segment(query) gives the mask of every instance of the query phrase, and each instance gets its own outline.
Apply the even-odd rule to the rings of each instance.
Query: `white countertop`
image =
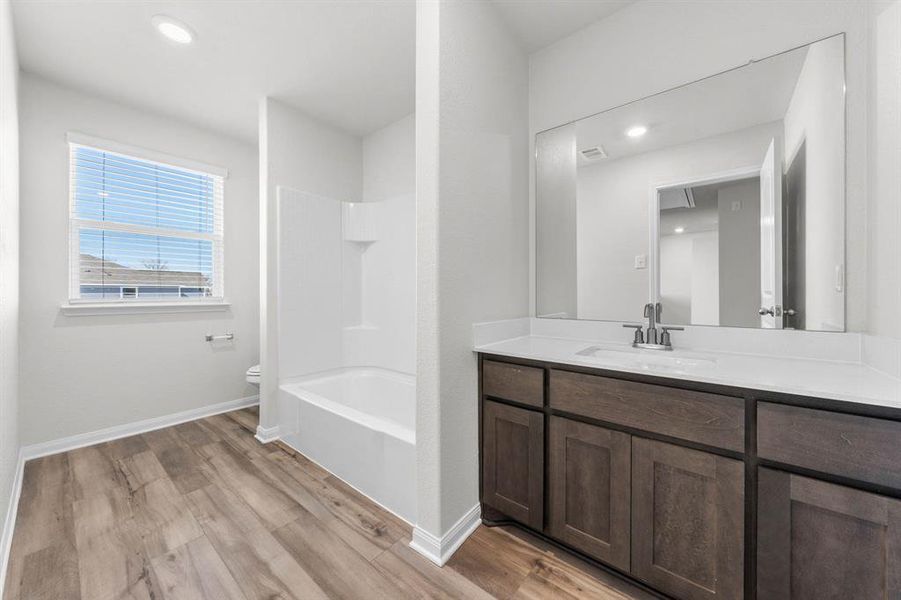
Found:
[[[657,350],[634,351],[630,345],[536,335],[526,335],[498,341],[476,342],[475,351],[483,353],[654,376],[850,402],[901,410],[901,380],[897,379],[858,362],[778,357],[723,352],[685,351],[662,352]],[[581,356],[576,353],[596,345],[608,350],[605,356]],[[679,364],[654,364],[662,354],[667,359],[685,359]],[[621,351],[623,360],[616,359]]]

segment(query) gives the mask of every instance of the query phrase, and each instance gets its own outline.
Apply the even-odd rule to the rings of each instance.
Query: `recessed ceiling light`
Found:
[[[626,130],[626,135],[632,138],[637,138],[643,136],[647,131],[647,127],[642,125],[636,125]]]
[[[679,234],[683,233],[685,231],[684,227],[680,226],[674,228],[674,233]]]
[[[190,44],[194,39],[194,35],[191,29],[184,23],[173,18],[163,15],[157,15],[152,18],[152,23],[163,36],[172,41],[181,44]]]

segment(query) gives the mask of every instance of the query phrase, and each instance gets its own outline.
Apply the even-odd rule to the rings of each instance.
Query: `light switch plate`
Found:
[[[645,269],[647,268],[647,255],[636,255],[634,261],[634,267],[636,270]]]

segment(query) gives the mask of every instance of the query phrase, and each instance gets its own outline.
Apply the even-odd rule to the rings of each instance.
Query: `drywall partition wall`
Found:
[[[647,254],[649,246],[649,209],[653,190],[659,185],[696,181],[733,170],[753,167],[762,163],[768,143],[774,138],[781,139],[781,122],[773,122],[739,131],[615,160],[609,163],[601,162],[578,168],[578,318],[632,321],[642,321],[642,309],[649,297],[649,270],[634,268],[635,255]],[[611,282],[615,282],[615,289],[611,289]]]
[[[841,32],[846,32],[847,132],[847,285],[847,327],[857,332],[866,325],[866,235],[867,169],[866,164],[867,2],[844,0],[752,2],[662,1],[639,1],[530,56],[530,130],[532,134],[699,78]]]
[[[868,258],[869,280],[869,297],[867,329],[868,335],[864,337],[864,357],[872,366],[901,378],[901,314],[898,309],[901,303],[901,238],[898,234],[901,229],[901,159],[901,47],[901,0],[870,2],[870,93],[869,128],[870,170],[869,174],[871,194],[868,208],[869,238]]]
[[[363,203],[373,203],[371,220],[377,225],[376,242],[356,244],[356,250],[361,253],[361,305],[360,326],[349,328],[345,333],[346,347],[345,361],[349,364],[380,367],[411,374],[415,373],[416,248],[415,201],[415,116],[411,115],[363,138]]]
[[[246,369],[258,361],[258,289],[257,168],[255,148],[247,144],[188,124],[69,89],[27,74],[21,78],[21,313],[20,416],[22,445],[31,444],[194,409],[254,395],[257,391],[243,379]],[[201,313],[83,316],[65,316],[60,311],[68,296],[69,155],[66,134],[69,130],[227,168],[230,174],[225,181],[225,294],[232,307],[224,312]],[[233,344],[209,344],[203,336],[231,332],[237,336]]]
[[[8,513],[15,477],[19,446],[18,423],[18,369],[19,297],[19,175],[18,90],[19,73],[9,0],[0,0],[0,519],[4,519]],[[5,542],[12,533],[4,528],[1,539]]]
[[[260,287],[261,340],[260,345],[261,383],[260,389],[261,403],[260,427],[266,430],[278,426],[277,395],[279,377],[278,270],[278,229],[277,188],[281,186],[317,196],[343,201],[357,202],[361,200],[362,178],[362,151],[360,139],[329,126],[271,98],[263,98],[260,104],[260,199],[260,248],[261,266]]]
[[[809,49],[796,86],[784,118],[785,129],[784,154],[787,169],[803,146],[806,171],[804,186],[806,198],[805,223],[805,274],[807,288],[818,292],[807,295],[804,310],[807,329],[840,331],[844,329],[844,286],[842,281],[844,266],[844,248],[834,240],[844,238],[843,202],[844,198],[844,98],[840,75],[844,59],[842,38],[832,38]]]
[[[452,0],[443,2],[420,1],[417,5],[416,182],[417,208],[417,449],[418,521],[413,535],[415,548],[436,562],[442,562],[478,521],[477,371],[471,336],[472,323],[524,316],[528,310],[528,217],[527,60],[488,2]]]

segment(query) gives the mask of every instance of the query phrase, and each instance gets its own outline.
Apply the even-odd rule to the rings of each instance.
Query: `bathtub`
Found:
[[[282,383],[279,390],[280,439],[410,524],[416,522],[415,464],[416,460],[415,425],[415,376],[378,368],[351,368]]]

